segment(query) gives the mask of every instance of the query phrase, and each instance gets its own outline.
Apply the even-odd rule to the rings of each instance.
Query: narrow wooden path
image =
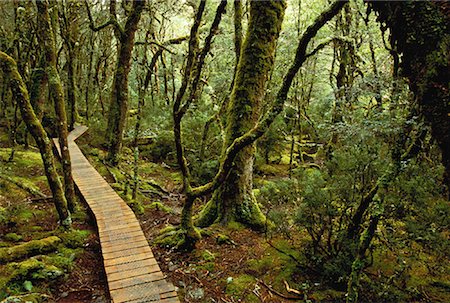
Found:
[[[164,280],[164,277],[150,248],[139,223],[133,212],[130,208],[91,165],[74,141],[88,129],[84,126],[77,126],[69,135],[68,139],[71,158],[74,182],[95,216],[101,245],[103,260],[112,302],[117,303],[140,303],[146,302],[179,303],[174,286]]]

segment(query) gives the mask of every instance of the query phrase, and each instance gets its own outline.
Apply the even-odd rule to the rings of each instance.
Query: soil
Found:
[[[197,244],[196,250],[190,253],[177,252],[160,246],[153,246],[152,250],[163,272],[167,277],[178,289],[178,294],[183,297],[182,302],[249,302],[242,299],[247,295],[252,293],[262,302],[292,302],[292,300],[282,298],[277,293],[293,298],[303,299],[297,295],[287,293],[284,289],[277,291],[270,285],[269,281],[265,282],[261,280],[255,282],[241,294],[240,298],[226,293],[227,279],[234,278],[243,275],[249,275],[257,277],[258,273],[250,269],[247,263],[251,260],[257,260],[264,256],[267,245],[264,239],[264,235],[248,229],[242,229],[230,231],[218,226],[208,229],[209,236],[205,234]],[[175,213],[168,213],[158,210],[149,210],[139,217],[143,230],[150,242],[157,237],[159,232],[169,224],[179,224],[179,215]],[[167,197],[162,200],[163,204],[175,210],[181,209],[181,199]],[[218,245],[216,235],[225,233],[231,238],[231,243]],[[204,251],[215,256],[213,269],[207,268],[210,263],[201,256]],[[202,297],[198,295],[203,292]]]
[[[73,229],[88,230],[93,231],[84,245],[84,251],[77,256],[74,262],[72,271],[66,276],[57,280],[46,287],[50,291],[49,296],[49,302],[74,303],[105,303],[110,301],[103,265],[99,241],[94,220],[89,215],[82,219],[74,218]],[[39,238],[58,228],[56,210],[51,200],[30,201],[30,195],[17,189],[17,193],[5,191],[0,196],[0,206],[9,209],[14,208],[18,210],[31,210],[32,216],[25,220],[19,217],[15,218],[9,222],[0,225],[0,235],[5,235],[8,233],[18,233],[23,237],[22,241],[28,241]],[[25,169],[28,176],[40,176],[44,173],[42,169]],[[46,184],[39,184],[40,190],[47,196],[51,194]],[[82,203],[78,203],[84,212],[89,212]],[[38,226],[40,231],[34,231],[29,227]],[[9,164],[0,163],[6,167]]]
[[[60,284],[53,292],[55,301],[61,303],[107,303],[111,302],[107,285],[106,276],[104,271],[103,262],[101,254],[101,248],[94,220],[89,215],[89,221],[82,223],[74,223],[76,229],[85,229],[93,231],[84,246],[84,251],[76,260],[73,268],[64,284]]]

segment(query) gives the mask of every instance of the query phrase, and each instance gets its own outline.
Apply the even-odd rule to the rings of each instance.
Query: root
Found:
[[[188,230],[180,227],[170,227],[161,231],[161,234],[155,239],[153,243],[157,245],[165,247],[174,249],[178,251],[185,251],[189,252],[193,250],[196,244],[201,238],[201,234],[197,228],[192,228]]]

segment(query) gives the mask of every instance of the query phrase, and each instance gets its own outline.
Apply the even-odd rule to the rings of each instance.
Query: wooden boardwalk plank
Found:
[[[134,213],[98,172],[90,164],[74,141],[88,129],[84,126],[78,126],[68,135],[74,182],[94,215],[97,223],[104,265],[111,297],[113,303],[142,303],[146,302],[179,303],[174,286],[164,280],[164,276],[150,248],[140,225]],[[59,146],[55,140],[57,150]]]

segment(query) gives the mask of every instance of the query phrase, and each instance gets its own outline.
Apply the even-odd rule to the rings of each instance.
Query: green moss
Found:
[[[83,252],[82,248],[73,249],[67,248],[63,246],[59,246],[57,253],[42,256],[42,260],[47,264],[52,265],[58,268],[63,269],[67,272],[71,271],[73,268],[74,262],[77,256],[78,255]]]
[[[213,272],[215,269],[215,263],[213,262],[206,262],[206,263],[199,265],[196,267],[198,270],[206,270],[210,272]]]
[[[11,242],[18,242],[22,240],[23,238],[22,236],[15,233],[9,233],[4,236],[4,238],[5,240]]]
[[[5,208],[1,207],[0,208],[0,224],[7,222],[8,216],[7,210]]]
[[[202,209],[198,217],[194,218],[195,224],[200,227],[206,227],[212,225],[216,219],[218,215],[218,210],[216,201],[215,197],[218,193],[214,193],[213,198],[207,202],[207,203]]]
[[[127,177],[116,167],[108,167],[109,173],[112,175],[116,182],[120,182],[119,183],[127,181]]]
[[[164,205],[163,203],[159,202],[154,202],[149,205],[146,205],[145,208],[148,209],[154,209],[167,213],[173,213],[173,210],[169,207]]]
[[[80,230],[72,229],[67,231],[62,229],[57,232],[57,236],[61,238],[62,242],[63,245],[69,248],[78,248],[83,247],[83,246],[91,232],[87,230]]]
[[[40,153],[36,151],[32,150],[17,150],[15,154],[14,161],[8,165],[15,168],[19,171],[21,167],[31,168],[36,167],[42,168],[42,159]],[[0,148],[0,157],[7,160],[10,154],[11,150],[10,148]]]
[[[252,291],[256,282],[255,278],[249,275],[244,274],[233,279],[231,283],[227,284],[226,290],[226,294],[230,295],[237,299],[245,298],[244,302],[259,302],[259,299],[253,295]]]
[[[153,243],[157,245],[170,248],[174,248],[181,251],[190,251],[194,248],[192,244],[201,239],[201,235],[197,227],[192,230],[176,229],[178,228],[167,228],[155,239]]]
[[[275,176],[282,175],[286,173],[286,170],[280,167],[281,166],[277,166],[266,164],[262,164],[257,167],[257,173],[261,174],[262,175],[268,175]]]
[[[214,261],[215,259],[215,255],[209,251],[207,250],[205,250],[201,252],[201,258],[206,261]]]
[[[234,221],[230,221],[229,223],[228,221],[227,228],[231,230],[238,231],[245,229],[245,226],[242,224],[238,222]]]
[[[142,215],[144,212],[144,208],[140,202],[136,199],[132,199],[130,195],[126,200],[128,205],[132,209],[134,213],[138,215]]]
[[[288,242],[283,240],[284,241],[274,241],[273,245],[279,249],[280,251],[278,251],[270,247],[268,247],[264,256],[260,259],[249,260],[247,263],[250,269],[262,276],[269,275],[272,280],[272,283],[275,288],[280,289],[285,288],[284,281],[291,281],[295,273],[298,272],[297,263],[288,255],[292,255],[296,259],[300,258],[299,254]],[[296,288],[301,287],[290,282],[291,287]],[[286,252],[284,253],[279,252],[281,251]]]
[[[232,243],[232,240],[229,238],[230,237],[224,234],[218,234],[216,237],[216,241],[219,245]]]
[[[7,248],[0,248],[0,263],[8,262],[39,254],[47,252],[56,250],[58,244],[61,243],[61,239],[55,236],[51,236],[46,238],[38,240],[33,240],[22,244]]]

